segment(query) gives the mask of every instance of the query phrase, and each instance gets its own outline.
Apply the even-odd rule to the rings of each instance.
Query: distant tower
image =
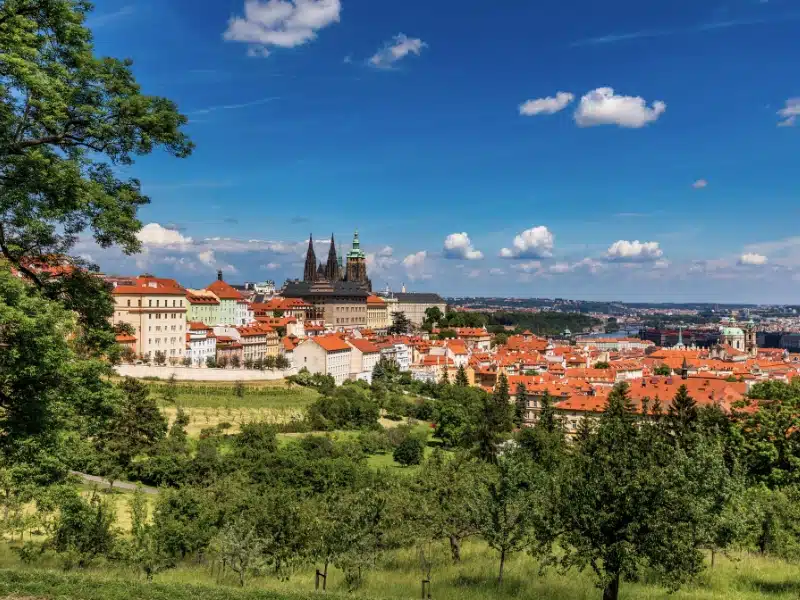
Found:
[[[756,326],[754,321],[751,318],[746,324],[744,332],[745,334],[745,351],[753,357],[756,357],[758,353],[757,336]]]
[[[313,246],[313,238],[310,233],[309,240],[309,244],[306,257],[304,269],[303,281],[309,283],[314,282],[317,278],[317,262]]]
[[[371,283],[367,276],[366,265],[366,256],[360,248],[360,243],[357,230],[355,232],[351,250],[347,255],[346,273],[345,280],[349,282],[364,284],[371,292]]]
[[[337,281],[341,279],[335,244],[334,236],[332,233],[327,263],[325,269],[325,277],[332,282]]]
[[[342,256],[341,254],[338,254],[337,259],[338,263],[339,277],[340,280],[343,280],[345,275],[345,270],[343,265]]]

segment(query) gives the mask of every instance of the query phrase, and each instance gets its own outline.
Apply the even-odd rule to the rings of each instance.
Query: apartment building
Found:
[[[350,377],[351,365],[351,347],[341,337],[334,335],[324,335],[311,338],[299,344],[293,351],[294,359],[294,365],[299,369],[305,368],[313,374],[318,373],[332,375],[337,385],[341,384]]]
[[[112,295],[115,305],[112,324],[125,323],[132,326],[136,340],[132,345],[135,354],[154,358],[156,352],[161,352],[171,364],[181,362],[185,356],[187,299],[185,290],[175,280],[143,276],[126,278],[108,278],[112,286]]]

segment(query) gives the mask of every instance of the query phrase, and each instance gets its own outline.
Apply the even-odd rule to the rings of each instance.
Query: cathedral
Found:
[[[318,262],[316,256],[313,245],[313,236],[310,236],[304,269],[303,282],[310,284],[317,283],[327,283],[346,282],[363,286],[367,291],[372,292],[371,280],[367,277],[366,256],[360,248],[359,233],[355,231],[351,249],[347,254],[346,266],[343,266],[341,255],[337,254],[334,237],[332,234],[326,263]]]

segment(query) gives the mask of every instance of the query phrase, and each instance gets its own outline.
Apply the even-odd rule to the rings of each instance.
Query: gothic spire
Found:
[[[304,271],[303,281],[311,283],[317,279],[317,262],[313,246],[313,237],[310,233],[309,240],[309,244],[306,257]]]
[[[325,269],[325,276],[330,281],[336,281],[340,279],[340,274],[336,251],[334,235],[332,233],[327,263]]]

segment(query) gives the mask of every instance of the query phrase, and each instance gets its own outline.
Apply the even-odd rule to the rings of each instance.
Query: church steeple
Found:
[[[317,262],[313,246],[313,237],[310,233],[309,240],[309,244],[306,257],[304,271],[303,281],[309,283],[314,282],[317,278]]]
[[[332,282],[340,279],[340,271],[336,251],[334,235],[332,233],[330,244],[329,253],[325,270],[325,275],[328,280]]]

